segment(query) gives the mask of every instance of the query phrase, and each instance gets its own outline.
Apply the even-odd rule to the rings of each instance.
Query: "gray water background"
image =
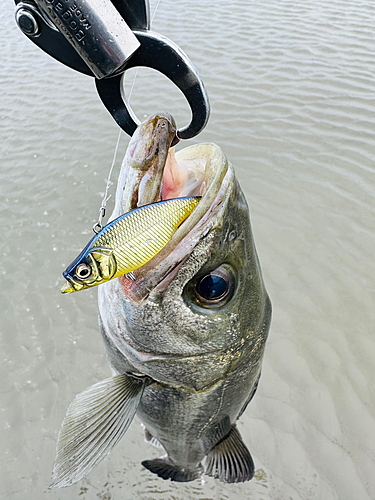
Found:
[[[61,296],[62,271],[88,240],[98,212],[118,134],[117,127],[97,97],[93,80],[58,64],[32,44],[14,25],[12,1],[1,2],[0,69],[0,182],[1,254],[0,318],[0,497],[8,500],[52,499],[110,500],[150,499],[365,500],[375,498],[374,180],[375,135],[375,3],[356,0],[310,1],[284,0],[250,1],[161,0],[152,28],[172,39],[188,53],[204,80],[212,106],[211,119],[205,131],[190,143],[213,141],[220,145],[234,166],[250,205],[253,229],[265,279],[275,309],[258,392],[238,426],[256,462],[256,477],[249,483],[227,486],[211,478],[186,484],[164,482],[141,467],[141,460],[158,456],[158,451],[145,443],[139,420],[135,420],[120,444],[85,480],[65,490],[48,490],[56,439],[66,408],[78,392],[111,374],[97,326],[96,290]],[[171,111],[180,127],[190,120],[187,103],[166,79],[147,69],[138,73],[132,102],[140,117],[159,110]],[[129,139],[122,135],[114,176],[115,181]]]

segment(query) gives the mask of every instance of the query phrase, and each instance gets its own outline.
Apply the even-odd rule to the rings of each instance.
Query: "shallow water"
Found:
[[[119,446],[82,482],[65,490],[48,490],[57,434],[67,407],[77,393],[110,374],[97,324],[96,290],[61,296],[62,271],[88,240],[98,212],[119,130],[97,97],[93,81],[52,60],[24,37],[14,25],[12,1],[3,6],[0,14],[3,30],[0,40],[1,208],[0,366],[1,494],[6,499],[158,499],[286,499],[365,500],[375,498],[375,438],[374,239],[375,83],[374,33],[375,6],[370,2],[344,0],[301,2],[296,0],[196,2],[161,0],[152,28],[172,39],[188,53],[204,80],[213,109],[207,129],[192,142],[213,141],[220,145],[234,166],[251,208],[253,229],[267,287],[275,309],[258,393],[238,424],[258,469],[253,482],[228,486],[209,478],[186,484],[166,483],[142,468],[140,462],[159,453],[144,442],[139,419],[134,422]],[[148,70],[140,70],[131,100],[140,117],[161,109],[172,112],[181,127],[189,121],[188,105],[166,79]],[[114,175],[115,180],[128,140],[123,134]]]

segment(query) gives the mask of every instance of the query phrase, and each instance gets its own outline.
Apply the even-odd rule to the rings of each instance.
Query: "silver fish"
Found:
[[[253,460],[236,426],[237,419],[241,416],[257,389],[265,346],[271,319],[271,304],[264,285],[250,225],[248,207],[232,167],[219,147],[209,143],[192,146],[175,153],[173,148],[168,152],[175,126],[171,116],[161,113],[151,117],[139,126],[130,142],[119,179],[113,218],[138,206],[177,196],[203,196],[198,206],[159,254],[141,268],[134,272],[135,282],[123,277],[109,281],[98,288],[101,330],[114,377],[96,384],[77,396],[69,408],[60,432],[51,486],[63,487],[77,482],[111,451],[127,430],[136,413],[145,426],[147,439],[163,447],[167,454],[157,459],[145,460],[142,465],[162,478],[182,482],[191,481],[205,474],[227,483],[243,482],[252,479],[254,472]]]

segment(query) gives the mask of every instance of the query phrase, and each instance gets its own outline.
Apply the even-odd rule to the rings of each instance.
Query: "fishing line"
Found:
[[[161,0],[158,0],[157,4],[154,11],[153,15],[151,19],[150,25],[152,25],[152,23],[154,19],[155,15]]]
[[[108,191],[111,183],[110,179],[115,164],[120,141],[122,130],[120,127],[119,132],[112,162],[106,183],[106,187],[99,212],[98,222],[96,222],[92,228],[95,234],[99,233],[103,227],[102,223],[105,216],[106,210],[106,205],[108,200],[110,199],[111,195],[108,196]],[[133,90],[138,73],[138,67],[135,68],[135,73],[128,97],[128,101],[130,104],[130,100]],[[161,0],[158,0],[157,4],[154,10],[150,23],[150,28],[154,19]]]

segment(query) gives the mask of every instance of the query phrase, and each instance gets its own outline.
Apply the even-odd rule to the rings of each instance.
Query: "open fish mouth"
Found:
[[[135,282],[123,277],[119,278],[124,293],[135,304],[141,304],[155,287],[160,291],[169,284],[183,263],[198,243],[214,226],[216,217],[227,195],[228,187],[233,184],[234,177],[233,170],[228,165],[225,155],[216,144],[206,143],[191,146],[176,152],[174,147],[170,148],[175,132],[174,119],[168,113],[158,113],[142,123],[131,139],[120,175],[117,190],[114,217],[140,206],[157,201],[188,196],[203,196],[195,210],[176,231],[169,242],[158,255],[145,265],[133,272]]]

